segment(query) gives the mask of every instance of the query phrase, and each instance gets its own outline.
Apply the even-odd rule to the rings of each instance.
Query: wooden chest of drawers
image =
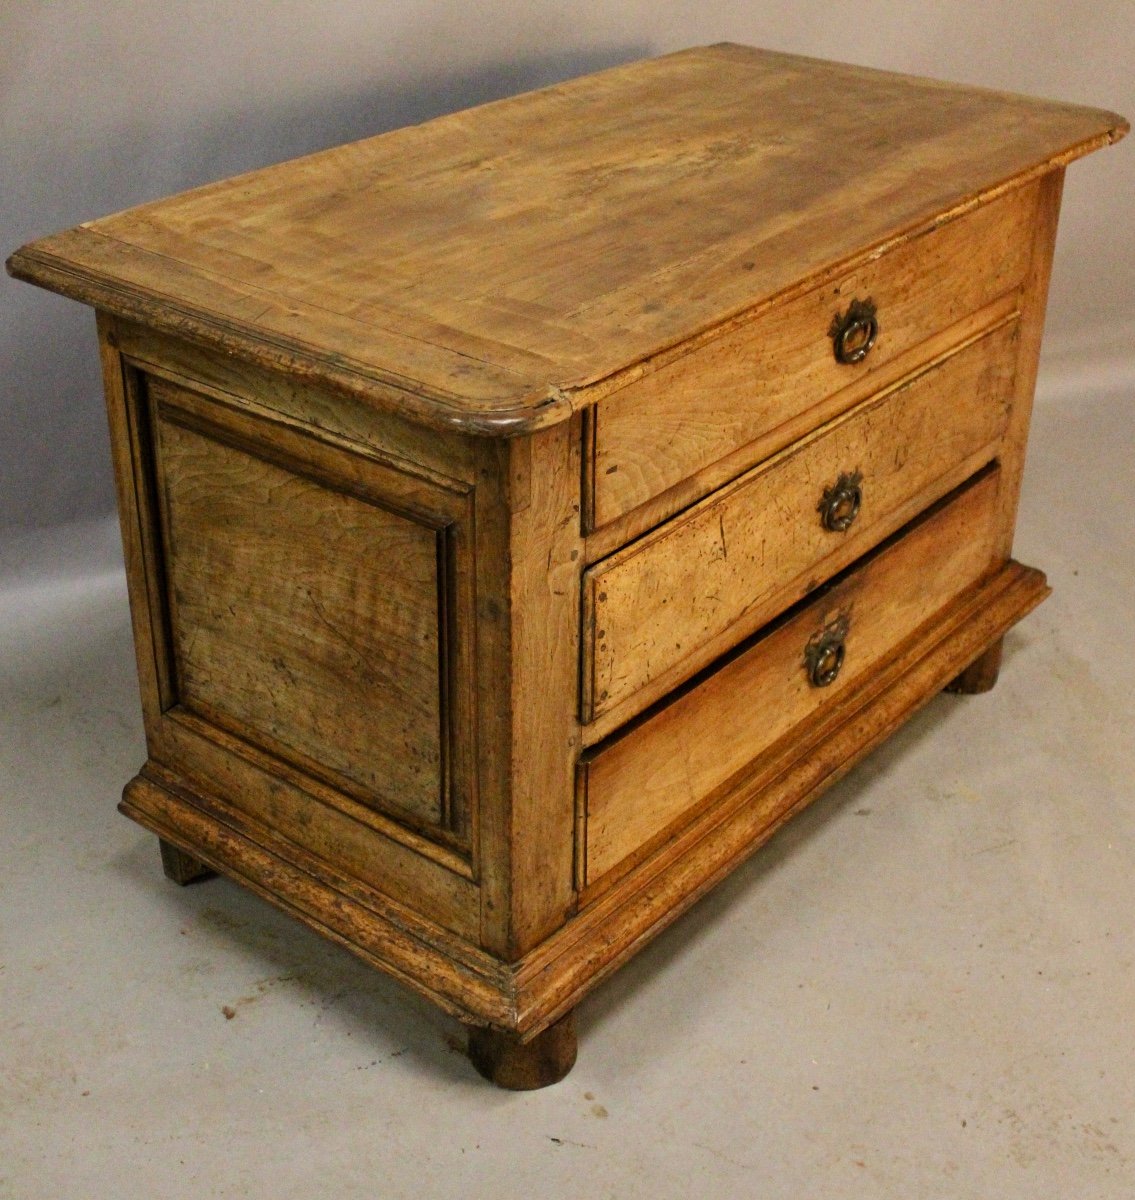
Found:
[[[182,882],[213,868],[235,878],[467,1021],[473,1062],[504,1086],[537,1086],[563,1076],[575,1056],[572,1011],[578,1000],[938,690],[991,687],[1003,633],[1047,594],[1043,576],[1009,557],[1064,165],[1126,132],[1122,118],[1102,112],[723,45],[638,63],[199,189],[46,238],[14,254],[9,270],[97,308],[149,754],[121,809],[160,836],[167,874]]]

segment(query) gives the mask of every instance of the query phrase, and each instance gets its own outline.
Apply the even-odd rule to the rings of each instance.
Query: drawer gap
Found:
[[[653,704],[583,752],[579,761],[584,765],[596,758],[606,749],[632,732],[792,620],[803,610],[836,588],[847,578],[884,553],[914,529],[932,518],[961,494],[997,471],[1000,466],[996,457],[910,521],[845,568],[808,593],[760,629],[714,660]]]

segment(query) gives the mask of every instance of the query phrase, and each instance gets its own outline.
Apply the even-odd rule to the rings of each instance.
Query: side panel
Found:
[[[178,699],[183,706],[327,778],[372,806],[434,827],[448,824],[442,708],[446,606],[444,533],[287,469],[186,424],[168,389],[153,385],[151,392],[162,395],[157,424]]]
[[[1046,174],[1037,185],[1039,194],[1029,270],[1024,283],[1013,402],[1001,462],[1003,482],[999,523],[998,550],[1001,558],[1006,561],[1011,553],[1033,401],[1065,171],[1061,167]]]
[[[453,438],[452,475],[438,471],[446,455],[435,446],[432,465],[423,468],[384,447],[380,416],[365,440],[277,415],[263,397],[218,366],[207,383],[183,375],[198,351],[173,364],[134,361],[120,352],[114,323],[101,319],[100,328],[149,751],[149,776],[210,808],[268,830],[335,873],[357,880],[475,943],[479,933],[478,789],[474,701],[474,485],[462,439]]]

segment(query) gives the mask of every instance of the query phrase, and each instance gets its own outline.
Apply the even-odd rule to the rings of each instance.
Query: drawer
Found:
[[[584,722],[600,722],[599,737],[714,659],[882,539],[994,457],[1006,426],[1012,397],[1017,323],[1010,319],[914,377],[860,404],[644,537],[589,569],[584,576],[582,711]]]
[[[1018,287],[1029,265],[1036,191],[1027,187],[1008,194],[865,263],[798,297],[770,305],[753,317],[709,338],[604,398],[594,410],[585,494],[591,528],[601,527],[679,484],[688,490],[690,477],[760,439],[765,455],[799,435],[791,429],[808,410],[825,405],[825,418],[849,406],[892,377],[917,365],[921,346]],[[857,300],[874,302],[878,327],[876,342],[860,362],[837,362],[831,326]]]
[[[583,756],[579,767],[580,841],[580,886],[589,887],[662,834],[676,833],[678,826],[756,767],[763,753],[788,734],[802,737],[804,723],[819,717],[848,690],[864,683],[901,643],[974,584],[994,566],[1000,472],[993,465],[879,549],[864,562],[796,608],[701,681],[622,734]]]

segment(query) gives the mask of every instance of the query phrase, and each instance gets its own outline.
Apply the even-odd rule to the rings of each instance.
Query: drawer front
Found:
[[[802,606],[704,680],[625,733],[583,758],[580,768],[582,886],[590,886],[651,841],[701,810],[706,799],[722,794],[778,740],[819,715],[848,689],[865,682],[895,648],[978,580],[994,565],[999,471],[992,466],[839,581]]]
[[[1016,321],[1008,321],[916,377],[861,404],[632,545],[589,569],[584,576],[583,718],[587,723],[606,716],[603,733],[648,705],[839,570],[994,456],[1009,416],[1015,360]]]
[[[587,497],[592,528],[599,528],[787,423],[834,396],[847,400],[832,411],[840,411],[884,382],[900,356],[919,358],[916,347],[1018,287],[1028,267],[1035,207],[1035,190],[1017,190],[887,253],[798,298],[777,305],[650,372],[601,401],[595,410]],[[874,302],[878,329],[876,341],[861,362],[837,362],[831,324],[857,300]]]

